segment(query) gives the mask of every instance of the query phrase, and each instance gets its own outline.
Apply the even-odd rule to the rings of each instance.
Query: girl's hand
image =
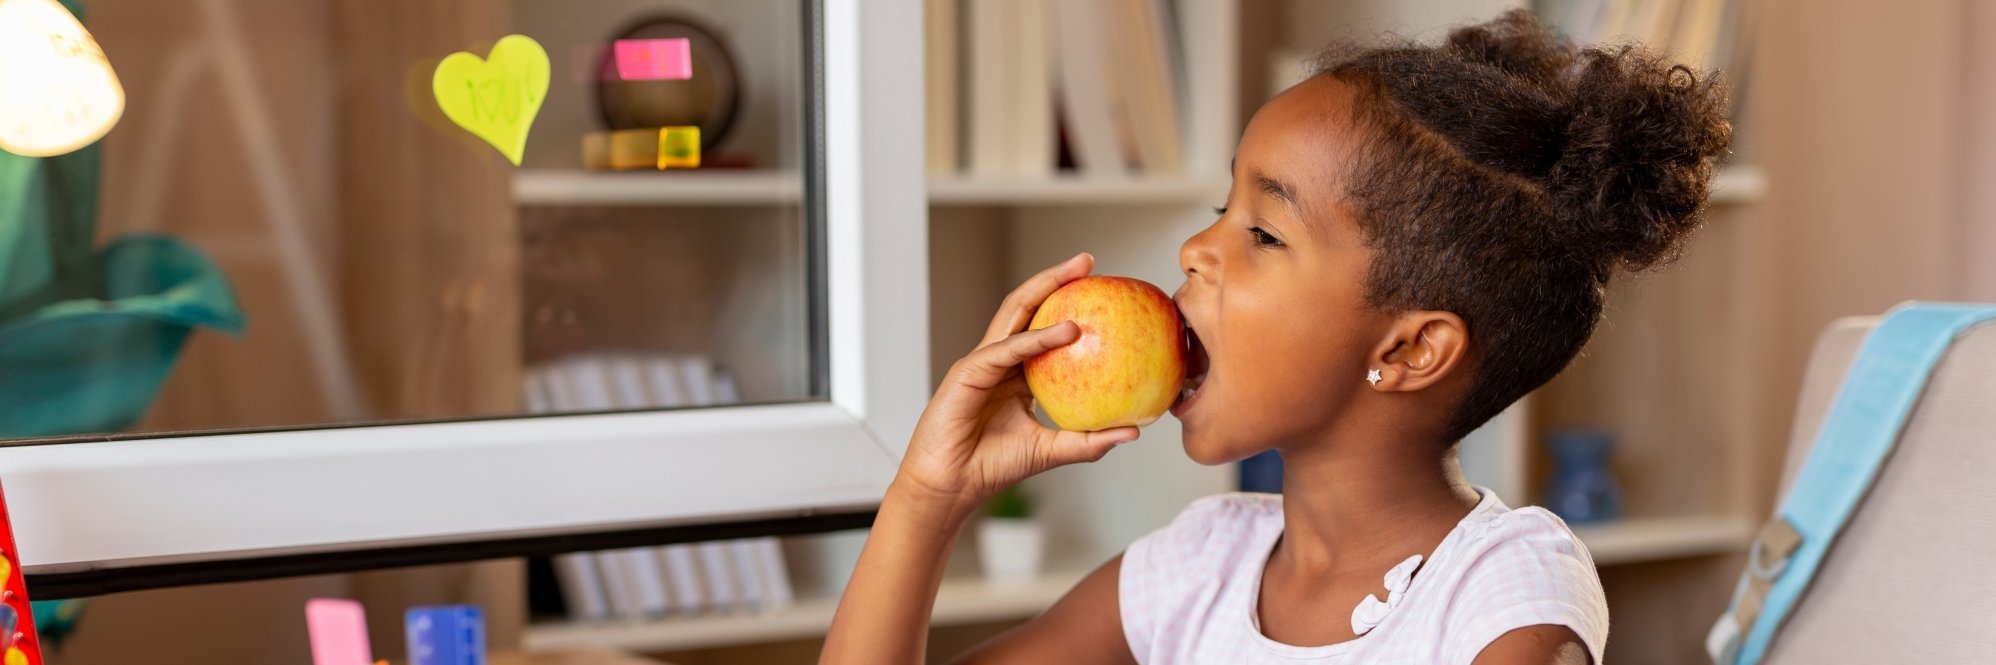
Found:
[[[1093,257],[1084,253],[1029,278],[1005,299],[977,349],[953,364],[921,416],[895,482],[925,501],[937,501],[961,517],[1004,487],[1057,466],[1101,459],[1112,447],[1138,438],[1136,427],[1121,427],[1086,433],[1058,430],[1039,424],[1033,413],[1033,400],[1024,379],[1021,364],[1028,358],[1075,341],[1079,335],[1078,325],[1068,321],[1024,333],[1039,305],[1062,285],[1090,274]]]

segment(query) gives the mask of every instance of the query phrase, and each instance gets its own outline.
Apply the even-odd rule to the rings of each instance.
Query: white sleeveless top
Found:
[[[1138,663],[1406,663],[1469,664],[1494,639],[1516,628],[1544,624],[1567,626],[1580,637],[1595,662],[1600,664],[1609,626],[1605,598],[1590,554],[1560,519],[1539,507],[1510,510],[1488,490],[1479,486],[1480,502],[1445,538],[1424,566],[1413,556],[1385,575],[1388,598],[1370,597],[1349,615],[1323,617],[1342,624],[1349,620],[1358,637],[1337,644],[1304,647],[1281,643],[1262,635],[1256,610],[1264,566],[1284,527],[1281,495],[1240,493],[1217,495],[1195,501],[1165,528],[1139,539],[1124,553],[1119,580],[1120,613],[1126,638]]]

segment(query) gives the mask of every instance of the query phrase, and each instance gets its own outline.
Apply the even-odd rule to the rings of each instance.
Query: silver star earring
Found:
[[[1377,383],[1383,378],[1379,369],[1373,368],[1375,369],[1369,369],[1366,379],[1368,383],[1376,387]]]

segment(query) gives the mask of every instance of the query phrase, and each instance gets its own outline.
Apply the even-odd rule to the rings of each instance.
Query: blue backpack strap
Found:
[[[1835,539],[1877,477],[1936,366],[1956,337],[1971,327],[1996,318],[1996,305],[1910,302],[1894,308],[1866,338],[1833,403],[1812,449],[1776,512],[1754,540],[1746,570],[1735,590],[1732,605],[1708,636],[1707,647],[1718,664],[1751,665],[1760,661],[1777,631],[1811,581]]]

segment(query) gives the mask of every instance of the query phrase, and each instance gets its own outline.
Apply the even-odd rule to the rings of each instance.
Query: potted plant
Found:
[[[978,526],[979,556],[986,578],[992,582],[1015,583],[1030,580],[1040,573],[1044,549],[1044,532],[1040,523],[1032,518],[1033,500],[1018,484],[998,492],[985,506],[985,515]]]

